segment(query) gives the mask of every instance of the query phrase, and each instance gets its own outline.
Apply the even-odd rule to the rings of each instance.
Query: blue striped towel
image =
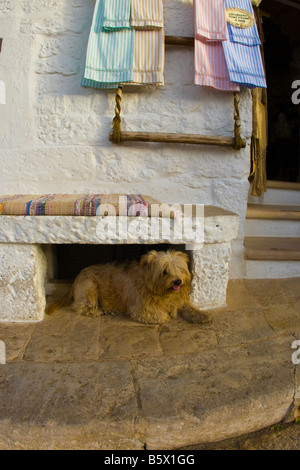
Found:
[[[87,48],[85,68],[83,77],[81,83],[82,86],[89,86],[97,88],[117,88],[119,83],[128,82],[133,80],[134,39],[134,33],[133,29],[126,29],[111,31],[106,31],[103,29],[105,6],[106,0],[97,0],[95,6],[91,29]],[[116,9],[119,6],[115,5]]]
[[[227,23],[229,37],[229,41],[223,41],[222,43],[230,79],[233,82],[249,88],[259,87],[263,88],[267,87],[264,68],[260,48],[260,41],[256,24],[250,28],[238,28]],[[254,15],[252,6],[250,0],[225,0],[225,4],[226,8],[239,8],[247,10]]]
[[[242,44],[247,45],[260,45],[261,43],[256,23],[251,27],[243,29],[234,26],[227,21],[227,27],[230,41],[233,42]],[[236,8],[248,11],[255,19],[251,1],[252,0],[225,0],[225,4],[226,8]]]

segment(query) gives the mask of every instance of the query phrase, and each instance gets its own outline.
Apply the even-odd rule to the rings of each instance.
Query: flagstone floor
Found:
[[[0,339],[6,346],[6,364],[0,365],[0,449],[174,449],[216,442],[254,432],[287,419],[293,421],[300,403],[300,386],[297,347],[296,341],[300,340],[300,278],[276,280],[233,280],[229,282],[227,307],[209,312],[210,322],[194,326],[181,319],[173,320],[168,326],[142,325],[120,316],[89,318],[76,315],[68,309],[64,309],[38,323],[0,323]]]

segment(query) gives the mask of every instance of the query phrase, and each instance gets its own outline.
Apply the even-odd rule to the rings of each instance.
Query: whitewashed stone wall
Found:
[[[242,266],[242,245],[244,220],[247,202],[250,159],[251,113],[251,96],[249,90],[241,90],[242,135],[248,140],[246,149],[239,151],[205,146],[129,143],[118,146],[108,141],[115,105],[115,92],[84,89],[80,85],[95,0],[0,0],[0,36],[4,39],[0,62],[0,80],[6,85],[6,104],[0,104],[0,194],[72,192],[133,192],[149,194],[167,202],[214,204],[237,213],[241,218],[239,236],[233,247],[232,276],[237,276]],[[127,130],[196,133],[203,134],[233,136],[233,94],[206,89],[193,85],[194,65],[192,48],[166,46],[165,86],[159,89],[150,87],[124,89],[122,109],[122,129]],[[166,35],[193,36],[193,17],[192,0],[164,0]]]

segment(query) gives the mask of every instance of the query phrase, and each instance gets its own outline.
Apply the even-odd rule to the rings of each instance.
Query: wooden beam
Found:
[[[149,132],[123,132],[122,130],[120,140],[122,142],[128,141],[133,142],[148,142],[169,143],[196,144],[209,145],[229,147],[234,147],[235,142],[234,138],[218,136],[206,136],[194,134],[184,134]],[[113,142],[113,132],[109,132],[109,140]],[[243,140],[244,149],[246,145],[246,140]]]
[[[194,47],[194,37],[173,36],[172,36],[165,36],[165,44],[167,45],[186,46]]]

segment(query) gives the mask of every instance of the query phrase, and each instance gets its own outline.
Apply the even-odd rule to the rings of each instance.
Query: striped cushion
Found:
[[[138,194],[54,194],[47,194],[45,195],[24,195],[0,196],[0,215],[51,216],[57,215],[68,216],[94,216],[98,215],[149,216],[151,215],[151,204],[159,204],[159,201],[151,197]]]

